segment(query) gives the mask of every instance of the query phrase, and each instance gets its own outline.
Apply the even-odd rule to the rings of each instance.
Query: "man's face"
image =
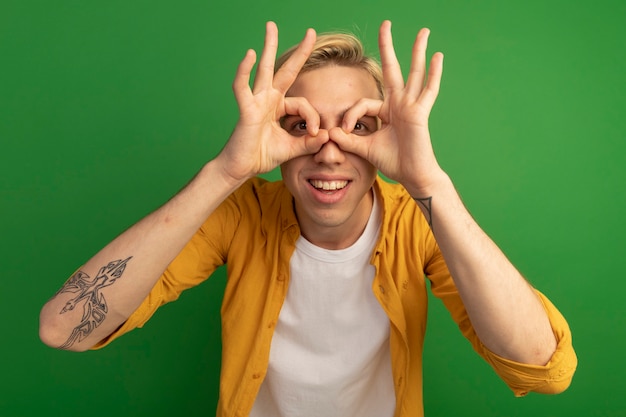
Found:
[[[380,99],[375,80],[365,70],[351,67],[337,66],[328,66],[300,74],[288,92],[288,96],[306,98],[320,116],[320,128],[328,131],[330,139],[316,154],[295,158],[281,165],[283,180],[294,197],[296,213],[304,237],[316,245],[333,249],[350,246],[360,236],[370,215],[373,199],[371,191],[377,171],[373,165],[354,154],[343,152],[333,141],[333,136],[341,125],[344,113],[362,98]],[[354,140],[359,140],[358,135],[369,135],[377,129],[377,118],[365,116],[355,125]],[[305,134],[305,122],[298,116],[285,116],[283,126],[287,131],[296,136]]]

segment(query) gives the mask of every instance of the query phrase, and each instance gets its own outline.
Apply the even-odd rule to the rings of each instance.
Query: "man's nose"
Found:
[[[345,154],[333,140],[332,130],[328,131],[323,132],[328,134],[329,139],[322,147],[314,156],[314,159],[317,163],[334,164],[342,163],[345,159]]]

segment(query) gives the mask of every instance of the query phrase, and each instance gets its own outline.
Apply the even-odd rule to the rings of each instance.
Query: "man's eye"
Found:
[[[300,121],[292,123],[291,123],[288,130],[291,134],[296,135],[302,135],[306,134],[307,126],[306,122],[304,121]]]
[[[371,129],[369,128],[368,124],[365,123],[361,121],[355,123],[352,133],[359,135],[367,135],[372,133]]]
[[[307,124],[305,120],[296,115],[289,115],[280,120],[280,124],[283,129],[288,133],[293,136],[303,136],[307,135]]]

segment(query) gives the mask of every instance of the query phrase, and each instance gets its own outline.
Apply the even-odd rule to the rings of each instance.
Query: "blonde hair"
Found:
[[[366,54],[362,43],[355,35],[347,33],[327,33],[318,35],[311,54],[301,69],[301,73],[310,71],[331,65],[360,68],[365,70],[372,76],[376,83],[381,99],[384,95],[382,68],[376,59]],[[276,61],[275,70],[277,71],[291,56],[297,47],[297,44],[280,55]]]

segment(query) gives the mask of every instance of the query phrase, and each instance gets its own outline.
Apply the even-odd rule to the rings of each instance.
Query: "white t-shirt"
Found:
[[[371,287],[375,271],[369,260],[376,242],[380,225],[380,210],[374,197],[374,206],[365,230],[360,238],[351,247],[340,250],[329,250],[317,247],[300,236],[290,263],[290,282],[285,302],[282,307],[271,344],[269,366],[250,416],[255,417],[306,417],[310,416],[327,417],[379,417],[392,416],[396,407],[389,347],[389,319],[373,294]]]

